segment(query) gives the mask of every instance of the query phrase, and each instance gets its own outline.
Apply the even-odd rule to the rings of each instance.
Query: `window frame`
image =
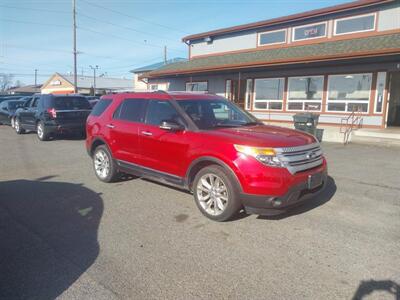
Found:
[[[376,74],[376,83],[375,90],[374,109],[374,113],[377,114],[383,114],[385,98],[387,87],[386,88],[387,80],[388,76],[386,71],[378,71]],[[379,74],[384,74],[384,78],[383,82],[384,84],[382,98],[382,104],[381,111],[378,112],[377,110],[378,100],[378,88],[379,78]]]
[[[326,38],[328,33],[328,21],[322,21],[324,22],[320,22],[308,24],[297,26],[292,27],[291,38],[292,42],[295,42],[309,40],[317,39]],[[324,24],[325,26],[325,31],[323,36],[314,37],[308,38],[299,39],[295,39],[295,33],[296,29],[307,27],[310,27],[314,25],[321,25],[319,24]]]
[[[252,109],[252,104],[251,106],[252,98],[252,97],[254,93],[254,85],[255,83],[253,78],[249,78],[247,79],[246,80],[246,86],[245,97],[245,101],[244,110],[246,110],[248,111]]]
[[[189,81],[185,83],[185,91],[188,92],[202,92],[207,93],[208,91],[208,81]],[[205,83],[206,85],[206,90],[204,91],[196,91],[188,90],[187,88],[188,84],[199,84],[201,83]]]
[[[283,111],[284,106],[283,104],[285,96],[285,92],[286,78],[284,77],[275,77],[267,78],[269,77],[265,78],[256,78],[254,79],[253,88],[254,91],[252,107],[253,110],[270,111]],[[257,100],[256,97],[257,96],[256,91],[256,86],[257,80],[281,80],[282,78],[283,82],[282,99],[275,99],[261,100]],[[270,102],[278,102],[282,103],[282,105],[281,109],[270,109],[269,106]],[[262,102],[266,102],[268,107],[264,109],[260,108],[256,108],[256,104],[258,101],[258,103]]]
[[[331,113],[342,113],[347,114],[352,112],[353,111],[348,111],[348,104],[350,103],[354,103],[367,104],[367,111],[363,112],[364,111],[360,111],[359,113],[364,114],[368,114],[370,110],[370,104],[372,89],[373,73],[371,72],[369,73],[354,73],[336,74],[332,74],[327,76],[327,81],[326,102],[326,112]],[[371,81],[369,91],[368,100],[330,100],[329,98],[330,84],[330,77],[345,76],[350,76],[352,75],[370,75],[371,77]],[[332,103],[345,103],[345,111],[329,110],[329,104]]]
[[[288,28],[284,28],[284,29],[273,30],[269,31],[258,32],[258,34],[257,45],[260,47],[266,47],[274,45],[285,44],[287,43],[288,37]],[[282,42],[278,42],[267,44],[261,44],[261,35],[264,34],[277,32],[281,32],[279,31],[284,31],[285,33],[285,40]]]
[[[334,20],[333,29],[333,36],[339,36],[357,33],[369,32],[377,30],[376,29],[377,17],[377,13],[375,12],[373,13],[371,13],[353,16],[346,17],[340,18]],[[337,27],[337,23],[338,21],[354,19],[359,18],[366,17],[368,16],[374,16],[374,24],[373,29],[363,30],[354,31],[343,33],[336,33]]]
[[[287,86],[287,90],[286,107],[285,106],[286,111],[291,112],[302,111],[302,112],[306,111],[317,112],[322,112],[323,101],[324,97],[323,92],[324,94],[325,79],[325,75],[306,75],[304,76],[291,76],[287,78],[288,82]],[[290,100],[290,79],[293,78],[307,78],[309,77],[319,77],[323,79],[322,84],[322,92],[321,99],[319,100],[306,100],[308,99],[300,100]],[[305,102],[320,103],[321,105],[319,110],[306,110],[305,107]],[[292,103],[302,103],[302,108],[301,110],[297,109],[289,109],[289,104]]]

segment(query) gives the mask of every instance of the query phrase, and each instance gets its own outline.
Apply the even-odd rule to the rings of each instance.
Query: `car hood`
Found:
[[[237,144],[260,147],[292,147],[305,145],[315,143],[316,139],[311,135],[297,130],[275,126],[265,125],[255,125],[257,126],[252,126],[228,128],[221,128],[214,130],[207,131],[207,133],[221,138],[228,142]]]

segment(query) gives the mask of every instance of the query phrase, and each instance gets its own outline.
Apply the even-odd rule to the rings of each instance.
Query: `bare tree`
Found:
[[[11,88],[13,76],[12,74],[1,73],[0,76],[0,92],[3,92],[6,91],[10,86]]]

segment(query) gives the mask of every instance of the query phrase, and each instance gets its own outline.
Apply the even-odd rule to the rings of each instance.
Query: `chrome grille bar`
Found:
[[[319,143],[315,143],[307,145],[295,147],[276,148],[277,155],[281,161],[285,163],[286,167],[291,174],[295,174],[299,172],[314,168],[322,164],[323,162],[323,153],[320,147]]]

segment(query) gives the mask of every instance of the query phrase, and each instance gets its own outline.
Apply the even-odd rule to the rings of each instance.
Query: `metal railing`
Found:
[[[363,122],[363,116],[362,112],[360,108],[356,109],[358,110],[354,110],[346,117],[341,119],[340,133],[344,133],[343,140],[343,144],[346,145],[349,143],[349,139],[351,135],[351,134],[354,130],[362,128]]]

